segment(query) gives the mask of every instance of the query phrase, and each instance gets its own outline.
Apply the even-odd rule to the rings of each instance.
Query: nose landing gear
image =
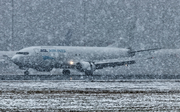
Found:
[[[24,73],[24,75],[29,75],[29,71],[27,69]]]

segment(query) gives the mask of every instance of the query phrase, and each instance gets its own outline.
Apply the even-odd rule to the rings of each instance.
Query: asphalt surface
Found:
[[[108,81],[112,80],[113,81],[127,79],[131,80],[136,79],[180,79],[180,75],[156,75],[152,74],[152,75],[150,74],[146,75],[142,74],[126,75],[96,75],[91,76],[83,75],[67,75],[69,76],[65,75],[45,75],[41,74],[43,75],[0,75],[0,80],[80,80],[85,81],[83,80],[90,81],[97,81],[101,80],[104,81]]]
[[[22,81],[18,80],[0,81],[0,111],[180,111],[180,80],[175,79],[171,80],[156,79],[150,80],[145,79],[141,80],[132,80],[110,81],[75,81],[71,80],[65,81],[61,80],[48,80],[42,81],[24,80]]]

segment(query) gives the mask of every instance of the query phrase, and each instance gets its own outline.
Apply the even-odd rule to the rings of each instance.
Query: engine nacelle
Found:
[[[76,69],[80,71],[80,72],[93,71],[91,72],[95,71],[95,67],[96,68],[94,64],[91,62],[78,62],[76,65]]]

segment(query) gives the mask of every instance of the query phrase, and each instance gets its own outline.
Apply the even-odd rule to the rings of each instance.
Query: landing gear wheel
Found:
[[[90,76],[94,75],[93,74],[93,72],[87,70],[86,72],[85,70],[85,75]]]
[[[70,75],[70,70],[64,70],[62,71],[63,75]]]
[[[29,75],[29,71],[25,71],[24,74],[25,75]]]

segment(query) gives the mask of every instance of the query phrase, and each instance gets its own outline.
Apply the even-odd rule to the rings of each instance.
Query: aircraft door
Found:
[[[40,53],[38,52],[40,52],[38,48],[35,48],[34,51],[36,55]]]
[[[33,61],[35,64],[35,65],[39,65],[42,61],[42,57],[41,59],[42,56],[40,56],[40,50],[41,49],[37,48],[32,49],[34,50],[34,54]]]

